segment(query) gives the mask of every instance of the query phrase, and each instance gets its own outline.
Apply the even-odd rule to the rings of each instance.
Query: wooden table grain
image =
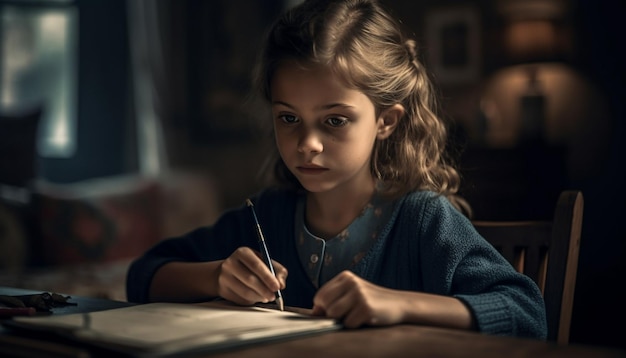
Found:
[[[220,353],[210,357],[233,358],[261,357],[284,358],[290,357],[307,358],[332,357],[479,357],[483,358],[496,357],[505,358],[528,357],[538,358],[543,357],[608,357],[626,357],[626,352],[607,348],[576,345],[561,345],[537,340],[506,337],[499,337],[450,329],[412,325],[398,325],[384,328],[366,328],[354,330],[345,330],[291,340],[273,344],[264,344]]]

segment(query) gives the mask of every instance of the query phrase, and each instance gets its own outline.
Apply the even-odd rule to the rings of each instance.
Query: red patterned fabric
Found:
[[[161,202],[159,186],[155,183],[146,183],[128,193],[120,193],[84,198],[64,198],[51,195],[38,195],[38,209],[41,226],[41,256],[44,265],[60,265],[90,262],[106,262],[138,256],[162,238]]]

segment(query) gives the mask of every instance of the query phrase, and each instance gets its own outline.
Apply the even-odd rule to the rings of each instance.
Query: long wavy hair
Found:
[[[380,182],[379,191],[390,197],[397,197],[416,190],[429,190],[444,195],[464,213],[471,214],[469,206],[456,195],[460,185],[460,175],[446,155],[447,127],[443,119],[436,114],[437,105],[433,87],[426,70],[418,58],[416,42],[405,35],[399,22],[375,0],[308,0],[284,13],[270,28],[256,71],[256,80],[262,95],[271,101],[271,81],[277,69],[286,61],[295,61],[303,66],[324,66],[331,69],[349,87],[363,92],[373,103],[378,113],[396,104],[402,104],[405,112],[391,136],[383,140],[377,140],[373,149],[370,173]],[[301,188],[300,184],[283,162],[279,155],[275,154],[274,173],[278,183]]]

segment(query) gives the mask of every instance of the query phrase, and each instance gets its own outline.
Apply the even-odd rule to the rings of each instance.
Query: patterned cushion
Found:
[[[148,182],[127,193],[118,193],[82,198],[66,198],[59,196],[36,194],[36,205],[41,225],[39,243],[33,250],[41,259],[41,263],[45,265],[105,262],[138,256],[155,243],[161,239],[161,204],[159,184]]]

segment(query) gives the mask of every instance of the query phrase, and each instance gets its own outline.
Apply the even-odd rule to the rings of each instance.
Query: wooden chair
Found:
[[[559,197],[552,221],[472,221],[480,234],[499,250],[503,255],[516,269],[532,278],[538,285],[543,295],[546,307],[548,330],[548,340],[565,344],[569,343],[569,335],[577,270],[583,215],[583,196],[581,191],[562,191]]]

